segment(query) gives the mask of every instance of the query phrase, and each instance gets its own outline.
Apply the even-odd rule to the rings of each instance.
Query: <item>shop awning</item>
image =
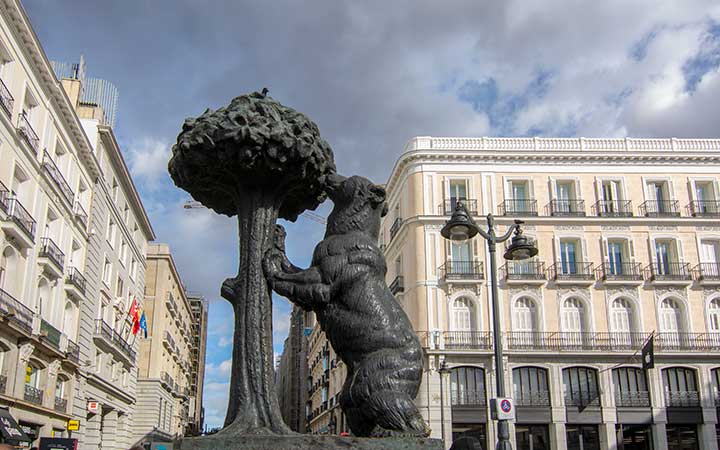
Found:
[[[0,408],[0,432],[5,440],[20,442],[31,442],[31,440],[20,428],[15,420],[7,409]]]

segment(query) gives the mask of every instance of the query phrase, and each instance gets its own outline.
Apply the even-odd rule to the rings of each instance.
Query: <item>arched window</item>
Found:
[[[585,367],[570,367],[563,370],[563,382],[565,402],[566,406],[576,406],[582,409],[589,405],[600,406],[600,393],[598,383],[597,370]]]
[[[536,331],[536,308],[535,303],[531,298],[525,297],[521,297],[515,301],[513,308],[514,330],[521,332],[529,332]]]
[[[683,367],[672,367],[662,370],[663,384],[665,393],[666,407],[696,407],[700,406],[700,401],[695,370]]]
[[[66,302],[66,303],[63,315],[63,330],[65,334],[71,338],[71,340],[75,340],[76,332],[76,310],[74,305],[71,301]]]
[[[16,286],[18,286],[20,274],[18,270],[19,264],[19,259],[18,254],[12,247],[7,246],[0,255],[0,288],[11,295],[16,295]]]
[[[528,366],[513,369],[514,400],[518,406],[550,406],[550,397],[548,381],[548,374],[546,369],[538,367],[532,367]]]
[[[29,362],[26,367],[24,391],[24,399],[29,402],[39,405],[41,405],[43,400],[43,392],[40,386],[41,367],[37,364],[33,362]]]
[[[650,399],[646,379],[645,371],[640,368],[634,367],[620,367],[613,370],[613,380],[615,395],[615,402],[617,407],[650,407]]]
[[[611,310],[613,330],[617,332],[631,332],[635,329],[633,317],[633,308],[630,302],[626,299],[622,298],[618,298],[613,302]]]
[[[581,332],[585,331],[585,312],[583,302],[576,298],[569,298],[564,301],[562,310],[561,321],[562,331],[571,332]]]
[[[674,333],[682,331],[682,313],[681,309],[676,301],[670,298],[667,298],[662,301],[660,308],[660,327],[662,332],[667,332]]]
[[[709,326],[710,331],[715,332],[720,332],[720,299],[716,298],[711,301],[708,306]]]
[[[451,386],[451,403],[453,406],[458,405],[486,405],[485,374],[483,369],[472,367],[456,367],[451,370],[450,378]]]
[[[69,382],[67,378],[63,375],[58,375],[56,382],[55,398],[54,402],[56,402],[54,406],[56,411],[65,412],[67,411],[67,403],[69,387]]]
[[[451,307],[452,311],[453,327],[455,331],[470,331],[475,329],[474,318],[474,309],[470,300],[466,298],[462,297],[454,300]]]
[[[38,285],[38,295],[36,307],[37,308],[37,312],[41,317],[46,319],[46,320],[50,318],[51,292],[51,288],[47,280],[41,279]]]

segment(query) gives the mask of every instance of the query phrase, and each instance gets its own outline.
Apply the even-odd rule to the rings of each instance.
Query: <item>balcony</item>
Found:
[[[0,375],[0,395],[6,394],[7,386],[7,376],[3,375]]]
[[[172,390],[174,386],[174,381],[172,377],[166,372],[161,372],[161,383],[165,389],[169,392],[172,392]]]
[[[440,279],[446,281],[475,281],[484,279],[483,263],[475,261],[448,261],[439,268]]]
[[[631,262],[604,262],[598,270],[598,276],[607,284],[641,284],[644,280],[644,278],[641,263]]]
[[[512,199],[510,200],[505,200],[498,206],[500,215],[507,216],[538,216],[537,207],[537,201],[534,199]]]
[[[42,165],[47,173],[68,203],[69,205],[73,205],[74,193],[51,157],[47,150],[44,150],[43,155],[43,160]]]
[[[6,212],[7,218],[1,225],[4,232],[14,239],[23,248],[30,248],[34,245],[36,222],[30,214],[15,197],[11,197],[9,191],[0,191],[0,209]]]
[[[651,281],[655,282],[673,284],[689,284],[692,280],[692,275],[688,263],[676,262],[669,262],[665,263],[659,264],[652,263],[647,266],[646,270],[650,275]]]
[[[135,364],[136,354],[128,342],[116,331],[108,324],[101,319],[97,319],[96,322],[95,332],[94,337],[97,344],[106,350],[111,352],[125,361],[129,365]]]
[[[166,296],[166,305],[171,316],[174,317],[177,315],[177,306],[173,296],[172,293],[168,292]]]
[[[527,261],[523,262],[508,262],[501,267],[502,274],[504,279],[507,284],[541,284],[545,282],[546,278],[546,274],[545,263],[540,261]]]
[[[74,341],[68,340],[67,342],[66,357],[70,362],[76,365],[80,365],[80,351],[79,347]]]
[[[474,331],[443,331],[444,349],[467,350],[492,350],[494,342],[492,332]]]
[[[67,275],[65,281],[65,288],[69,295],[70,295],[77,299],[82,299],[86,291],[86,287],[87,283],[85,278],[82,274],[77,268],[73,267],[69,267]]]
[[[453,199],[446,200],[438,207],[443,213],[443,215],[448,216],[452,215],[458,202],[462,203],[463,205],[471,216],[477,216],[478,214],[477,200],[473,199],[463,199],[451,198]]]
[[[68,403],[66,399],[55,397],[54,402],[54,410],[62,413],[66,413],[67,411],[67,403]]]
[[[79,221],[84,231],[87,228],[88,220],[88,215],[80,202],[76,201],[73,207],[73,214],[75,218]]]
[[[594,214],[600,217],[632,217],[633,215],[631,201],[605,200],[601,200],[596,202],[592,209]]]
[[[24,400],[37,405],[42,405],[43,401],[43,391],[35,387],[25,384],[24,387]]]
[[[710,262],[706,263],[700,263],[692,269],[695,275],[695,279],[701,284],[716,284],[720,283],[720,263],[714,262]]]
[[[577,407],[581,409],[591,406],[600,407],[600,393],[597,386],[593,386],[590,390],[578,390],[566,391],[564,397],[564,402],[566,407]]]
[[[700,407],[700,397],[698,391],[665,391],[665,406],[669,408],[695,408]]]
[[[29,121],[27,114],[23,112],[19,115],[18,122],[18,126],[17,130],[19,134],[25,141],[37,156],[39,149],[39,144],[40,140],[35,131],[32,127]]]
[[[7,320],[19,328],[28,335],[32,334],[33,320],[33,314],[31,310],[17,300],[4,290],[0,289],[0,314]]]
[[[661,332],[655,334],[654,343],[656,351],[663,352],[683,351],[720,352],[720,333],[716,332],[706,333],[672,332]]]
[[[691,202],[688,206],[688,210],[690,215],[694,217],[720,217],[720,201],[714,200],[697,200]]]
[[[390,228],[390,238],[391,242],[392,240],[396,235],[399,231],[402,225],[404,219],[397,217],[393,223]]]
[[[622,391],[618,390],[618,386],[615,386],[615,406],[618,407],[639,408],[644,407],[650,407],[650,397],[648,391]]]
[[[515,405],[519,407],[550,407],[550,393],[546,390],[536,390],[538,391],[522,392],[515,391],[514,397]]]
[[[2,80],[0,80],[0,106],[9,119],[12,115],[14,103],[14,99],[9,90]]]
[[[647,217],[681,217],[678,201],[674,200],[650,200],[643,202],[640,206],[640,214]]]
[[[537,351],[570,352],[600,351],[605,352],[628,352],[640,350],[647,336],[645,333],[629,332],[551,332],[527,331],[514,331],[506,333],[507,346],[509,350]]]
[[[551,276],[557,284],[591,284],[595,281],[594,264],[591,262],[565,261],[566,262],[559,261],[549,268]]]
[[[43,267],[45,272],[53,278],[57,279],[63,276],[64,254],[57,245],[51,238],[46,237],[41,239],[41,244],[39,254],[39,259],[38,263]]]
[[[450,402],[452,406],[477,407],[485,407],[487,403],[486,397],[486,393],[483,391],[468,390],[452,390],[450,396]]]
[[[48,322],[41,318],[40,327],[40,336],[42,341],[55,350],[59,352],[61,347],[62,333]]]
[[[404,292],[404,285],[403,276],[397,276],[390,285],[389,288],[392,294],[395,295]]]
[[[562,200],[558,199],[553,199],[546,207],[548,215],[558,217],[584,217],[586,216],[584,200],[574,199],[566,199]]]

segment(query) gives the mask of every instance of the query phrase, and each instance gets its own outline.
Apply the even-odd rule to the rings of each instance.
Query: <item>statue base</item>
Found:
[[[368,438],[344,437],[332,435],[308,435],[298,434],[285,436],[269,435],[254,435],[234,436],[212,435],[200,437],[183,439],[176,442],[173,450],[444,450],[442,440],[411,437]]]

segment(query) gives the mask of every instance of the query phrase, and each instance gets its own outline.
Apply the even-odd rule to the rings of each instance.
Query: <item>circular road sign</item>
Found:
[[[509,413],[511,411],[512,407],[511,402],[507,399],[503,399],[500,404],[500,406],[501,410],[505,413]]]

